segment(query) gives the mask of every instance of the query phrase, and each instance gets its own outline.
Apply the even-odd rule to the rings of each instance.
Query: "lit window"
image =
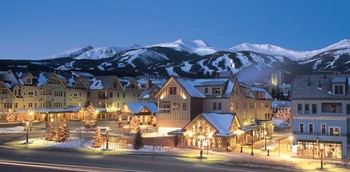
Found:
[[[172,95],[176,95],[176,90],[177,92],[176,87],[170,87],[169,90],[169,94]]]

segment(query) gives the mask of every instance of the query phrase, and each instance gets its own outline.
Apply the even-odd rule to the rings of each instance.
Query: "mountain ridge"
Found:
[[[216,77],[219,73],[229,71],[244,78],[268,79],[269,74],[278,71],[285,71],[291,75],[303,74],[315,72],[329,71],[350,72],[348,65],[350,62],[350,40],[345,39],[317,51],[308,51],[302,55],[311,55],[306,58],[297,60],[289,55],[288,53],[294,54],[293,50],[284,49],[277,46],[265,44],[252,46],[251,49],[222,49],[213,47],[201,40],[185,41],[180,39],[173,42],[144,46],[114,47],[103,47],[95,48],[90,45],[64,51],[53,57],[59,57],[53,59],[31,60],[0,60],[0,70],[19,69],[54,71],[68,70],[87,71],[99,75],[116,74],[120,76],[128,76],[151,75],[160,77],[175,76],[179,76],[195,78],[202,77]],[[205,53],[199,52],[203,50]]]

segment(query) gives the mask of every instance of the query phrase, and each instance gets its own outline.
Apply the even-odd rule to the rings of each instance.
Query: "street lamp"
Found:
[[[49,123],[50,121],[48,112],[46,112],[46,129],[48,132]]]
[[[32,124],[31,123],[33,119],[31,118],[33,118],[33,114],[34,114],[33,110],[30,108],[27,113],[28,115],[28,120],[27,118],[28,124],[28,125],[30,132],[32,129]]]
[[[29,137],[29,122],[26,122],[26,127],[25,125],[26,133],[26,143],[28,143]]]
[[[324,152],[320,151],[320,146],[319,139],[317,136],[316,141],[318,146],[318,150],[320,153],[320,161],[321,169],[323,169],[324,162],[323,161],[323,153]]]
[[[255,155],[254,154],[253,150],[254,146],[254,131],[253,129],[251,134],[252,138],[252,142],[251,151],[251,156]]]
[[[266,143],[266,138],[267,130],[264,124],[264,136],[265,148],[265,152],[267,150]]]
[[[109,149],[109,127],[106,127],[106,149]]]

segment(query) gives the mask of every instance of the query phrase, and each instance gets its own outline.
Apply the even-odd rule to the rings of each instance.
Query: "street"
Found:
[[[201,171],[227,171],[248,172],[257,171],[241,168],[229,168],[229,167],[212,163],[204,162],[205,160],[196,159],[196,160],[187,162],[179,160],[171,156],[136,155],[105,156],[103,155],[90,154],[79,152],[39,150],[30,149],[16,149],[4,147],[1,147],[0,162],[0,171],[48,171],[46,170],[55,171],[165,171],[169,172],[174,171],[194,171],[192,172]]]

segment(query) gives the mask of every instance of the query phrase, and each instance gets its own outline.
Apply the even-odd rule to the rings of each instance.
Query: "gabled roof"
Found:
[[[145,108],[148,108],[152,114],[157,113],[158,111],[158,109],[155,103],[139,102],[130,102],[126,103],[126,104],[130,110],[132,114],[136,114],[141,113],[141,110]]]
[[[214,135],[221,136],[229,136],[234,134],[230,132],[230,129],[234,119],[234,114],[229,114],[231,113],[226,114],[212,113],[202,113],[202,116],[214,127],[219,131]]]
[[[113,75],[111,76],[96,76],[95,78],[91,79],[92,82],[90,86],[90,89],[106,89],[110,87],[113,83],[113,82],[117,81],[120,84],[117,77]]]
[[[348,79],[344,76],[337,76],[333,77],[333,78],[331,82],[334,83],[345,83],[347,80]]]
[[[231,113],[201,113],[194,119],[184,127],[180,130],[177,130],[171,133],[176,134],[182,134],[185,129],[192,124],[199,118],[203,117],[212,127],[213,127],[218,131],[213,135],[216,136],[225,137],[229,137],[238,133],[235,133],[240,131],[237,131],[234,133],[230,131],[231,126],[234,124],[234,119],[238,120],[238,119],[235,114]],[[239,121],[237,121],[237,124],[240,125],[236,127],[238,128],[241,128]]]
[[[3,84],[4,86],[10,93],[15,99],[16,97],[9,86],[13,87],[15,86],[10,85],[5,82],[0,80],[0,84]]]
[[[264,92],[265,97],[263,98],[268,99],[274,99],[272,97],[265,89],[256,87],[251,87],[251,91],[256,92]]]
[[[196,98],[206,98],[207,96],[200,91],[197,87],[214,86],[220,86],[220,87],[224,86],[224,89],[221,95],[216,96],[214,97],[228,98],[231,96],[234,85],[234,83],[228,79],[217,78],[203,79],[192,79],[176,77],[172,77],[186,92],[189,96]],[[168,83],[170,81],[169,79]]]
[[[129,77],[125,77],[123,78],[119,78],[119,81],[123,89],[128,89],[133,81],[135,83],[135,87],[137,87],[134,89],[139,89],[139,90],[141,89],[139,85],[137,80],[135,78]]]
[[[150,88],[146,90],[145,90],[140,94],[139,99],[147,99],[152,98],[152,95],[151,95],[154,90],[159,90],[161,89],[157,86],[156,85],[152,85],[151,88]]]

